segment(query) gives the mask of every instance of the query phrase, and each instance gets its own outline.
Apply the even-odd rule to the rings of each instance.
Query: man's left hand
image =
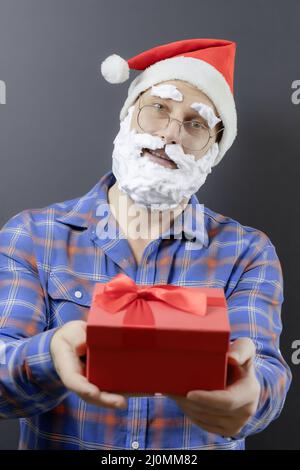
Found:
[[[186,396],[170,395],[166,395],[176,401],[178,405],[187,416],[196,424],[208,432],[218,434],[225,437],[233,437],[238,434],[250,418],[254,415],[257,410],[260,394],[260,385],[256,376],[253,362],[256,350],[253,341],[249,338],[240,338],[231,343],[228,355],[228,374],[227,385],[225,390],[208,391],[198,390],[189,391]]]

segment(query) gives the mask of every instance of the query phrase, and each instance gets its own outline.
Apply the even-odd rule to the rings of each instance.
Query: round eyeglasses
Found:
[[[165,109],[163,104],[157,102],[157,103],[143,105],[142,107],[138,106],[139,109],[137,119],[138,124],[143,131],[151,134],[166,129],[172,120],[177,121],[180,125],[179,135],[183,147],[189,150],[196,151],[200,151],[207,146],[210,140],[220,132],[224,130],[224,126],[212,135],[211,130],[202,122],[194,118],[183,122],[171,117],[167,110]],[[139,98],[139,105],[140,103],[140,96]]]

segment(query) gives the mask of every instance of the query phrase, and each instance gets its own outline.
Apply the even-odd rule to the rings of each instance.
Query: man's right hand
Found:
[[[86,332],[87,322],[76,320],[67,323],[56,331],[51,339],[50,348],[50,352],[57,372],[61,380],[66,388],[74,392],[87,402],[98,406],[102,406],[112,408],[127,408],[127,401],[125,396],[102,391],[95,385],[89,382],[84,375],[85,364],[79,359],[86,354]]]

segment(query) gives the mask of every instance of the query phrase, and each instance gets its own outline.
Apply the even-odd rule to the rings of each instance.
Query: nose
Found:
[[[166,143],[167,144],[179,144],[180,142],[180,124],[179,122],[175,120],[171,120],[167,128],[163,129],[158,132],[158,136],[163,139]]]

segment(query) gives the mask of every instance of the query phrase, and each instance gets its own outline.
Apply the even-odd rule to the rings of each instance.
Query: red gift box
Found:
[[[223,288],[213,288],[184,287],[171,285],[156,285],[152,286],[138,285],[125,274],[119,274],[106,284],[97,283],[94,289],[92,303],[87,322],[87,359],[86,374],[89,381],[97,385],[100,390],[119,393],[139,393],[152,394],[156,393],[185,395],[188,391],[198,389],[209,390],[224,389],[226,384],[227,366],[227,353],[229,349],[230,329],[227,313],[227,306]]]

